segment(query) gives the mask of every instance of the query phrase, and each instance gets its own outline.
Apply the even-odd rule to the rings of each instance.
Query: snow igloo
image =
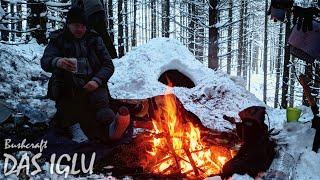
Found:
[[[129,100],[136,101],[143,100],[165,94],[169,80],[173,84],[172,92],[181,102],[186,109],[196,115],[200,120],[202,124],[208,128],[220,131],[226,131],[232,128],[231,124],[223,119],[223,115],[239,118],[237,112],[250,106],[265,105],[238,83],[236,83],[226,74],[220,71],[215,71],[208,68],[196,59],[190,51],[181,43],[177,40],[168,38],[157,38],[151,40],[147,43],[136,48],[127,53],[124,57],[114,60],[115,72],[109,81],[109,87],[112,98],[120,100]]]

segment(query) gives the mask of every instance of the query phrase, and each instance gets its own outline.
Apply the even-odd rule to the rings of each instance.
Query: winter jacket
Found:
[[[62,57],[71,58],[86,58],[91,69],[93,71],[89,76],[91,77],[85,77],[88,81],[92,80],[97,82],[101,86],[107,88],[107,83],[114,71],[114,66],[111,60],[111,58],[105,46],[101,37],[96,32],[92,30],[88,30],[82,39],[75,39],[66,27],[62,30],[54,31],[50,36],[50,41],[44,52],[43,56],[41,59],[41,66],[44,71],[53,73],[54,76],[49,80],[54,80],[53,78],[54,77],[59,77],[55,79],[59,84],[65,84],[62,89],[66,89],[70,92],[70,88],[73,88],[74,84],[72,84],[75,76],[73,73],[57,68],[56,64],[58,59]],[[50,84],[48,91],[52,90],[51,89]]]
[[[71,0],[72,6],[76,6],[82,8],[84,8],[85,13],[87,17],[88,17],[93,14],[100,11],[104,11],[103,5],[100,0],[72,0],[72,2]],[[83,3],[81,2],[83,1]]]

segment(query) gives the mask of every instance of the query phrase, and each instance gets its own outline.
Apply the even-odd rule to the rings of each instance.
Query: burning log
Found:
[[[166,137],[167,141],[166,145],[170,151],[173,156],[174,160],[175,160],[176,166],[177,171],[180,171],[181,169],[177,155],[174,149],[172,140],[168,134]]]
[[[186,154],[189,159],[191,165],[195,174],[195,176],[199,176],[199,173],[198,168],[195,163],[194,159],[193,159],[191,154],[188,148],[189,147],[184,147],[184,150]]]

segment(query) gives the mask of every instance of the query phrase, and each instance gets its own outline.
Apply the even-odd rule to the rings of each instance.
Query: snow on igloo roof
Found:
[[[165,38],[158,38],[150,41],[150,42],[132,50],[127,55],[120,59],[114,61],[115,67],[115,72],[109,81],[109,86],[113,97],[119,99],[144,99],[165,93],[166,86],[158,81],[158,79],[162,73],[168,70],[175,69],[187,76],[196,84],[202,80],[201,74],[203,74],[203,66],[200,62],[196,61],[191,53],[179,42],[177,40]]]
[[[192,53],[182,44],[178,40],[167,38],[157,38],[151,40],[147,43],[136,48],[129,52],[122,58],[114,61],[115,68],[115,72],[109,81],[109,88],[112,97],[116,99],[144,99],[153,97],[159,95],[163,95],[167,86],[158,81],[161,74],[168,70],[177,70],[191,79],[194,83],[195,87],[190,89],[181,87],[174,87],[173,92],[180,100],[186,109],[192,112],[198,116],[204,125],[210,128],[223,131],[233,127],[221,117],[225,115],[237,117],[240,110],[255,105],[266,106],[252,94],[243,87],[232,81],[229,76],[219,71],[215,71],[206,67],[194,57]]]

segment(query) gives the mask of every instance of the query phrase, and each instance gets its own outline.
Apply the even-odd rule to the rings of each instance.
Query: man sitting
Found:
[[[130,116],[127,108],[123,107],[119,108],[119,114],[117,118],[109,106],[109,100],[107,83],[114,71],[114,65],[101,37],[95,31],[87,29],[87,20],[84,11],[80,8],[74,7],[67,13],[66,25],[63,29],[53,32],[50,37],[50,41],[44,52],[41,62],[42,69],[52,73],[48,87],[48,97],[56,102],[57,111],[52,123],[55,128],[63,130],[78,122],[81,128],[89,139],[107,143],[114,140],[120,139],[125,132],[130,123]]]

